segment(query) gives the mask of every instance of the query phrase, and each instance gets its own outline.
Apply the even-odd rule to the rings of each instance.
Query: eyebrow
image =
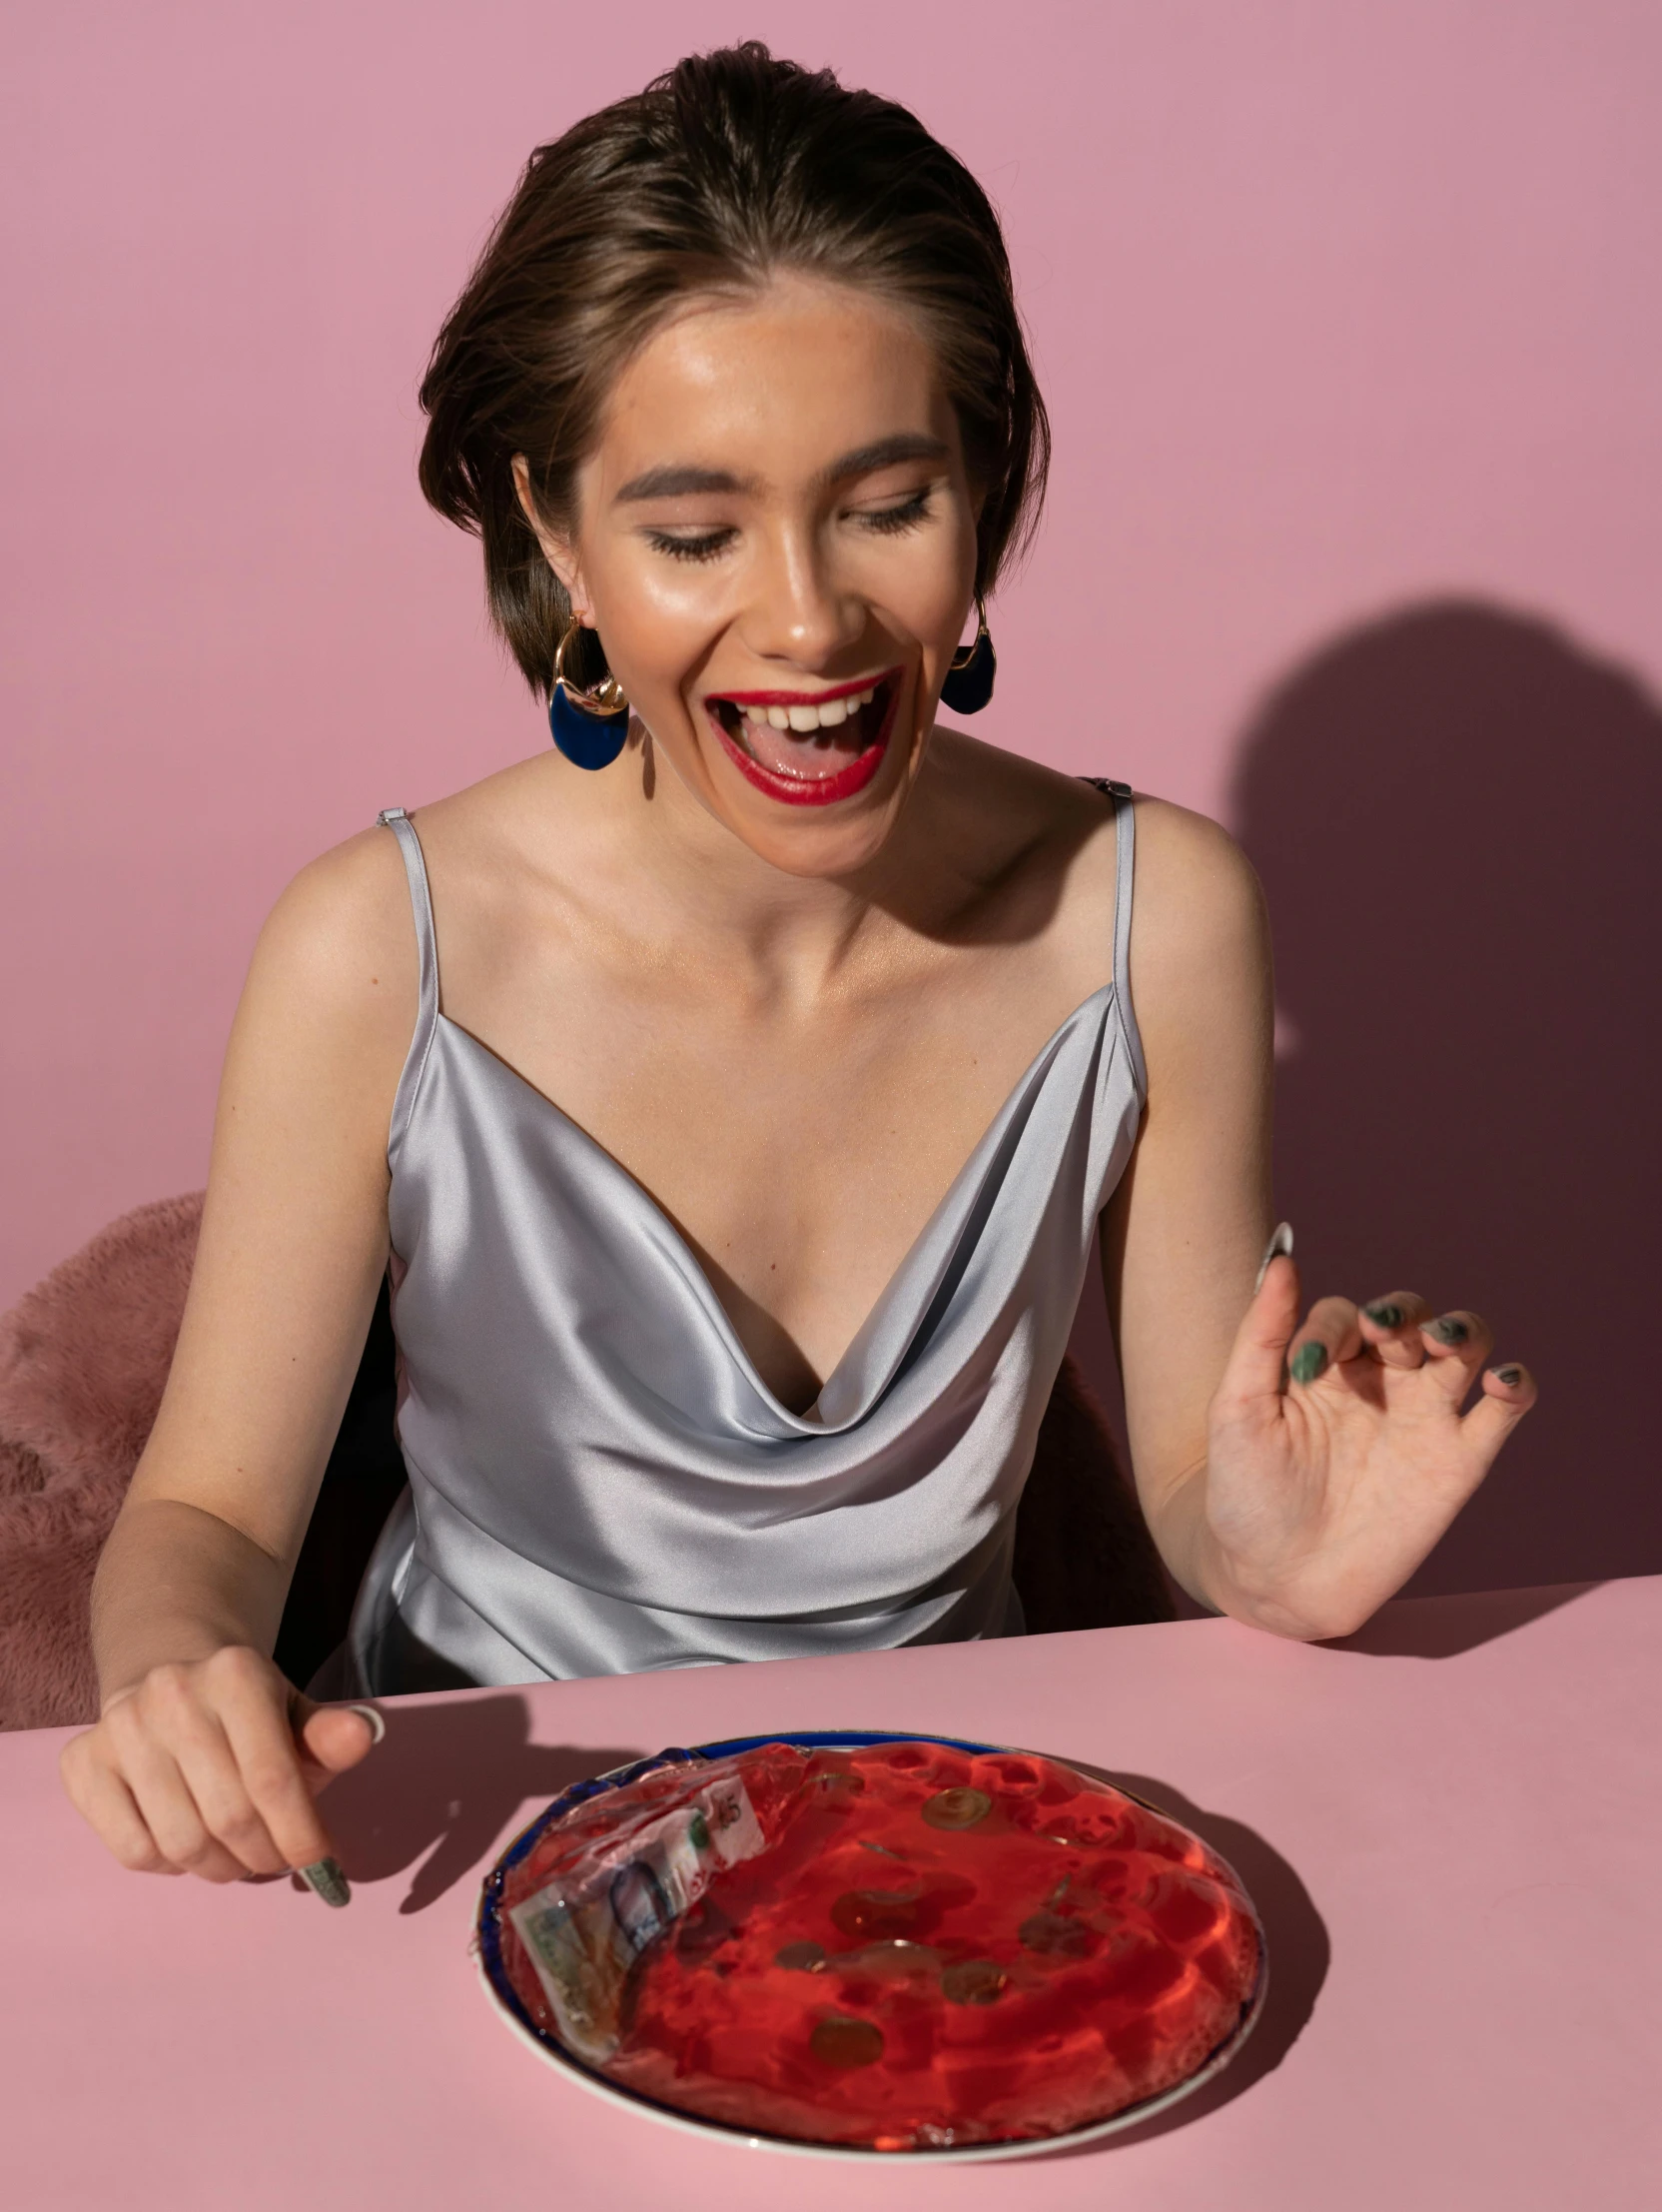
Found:
[[[919,433],[899,433],[844,455],[822,474],[822,481],[828,485],[910,461],[949,459],[950,448],[941,438]]]
[[[616,495],[616,503],[635,503],[692,494],[733,493],[755,489],[752,480],[742,480],[727,472],[682,465],[665,465],[647,471],[626,483]]]
[[[687,465],[669,464],[653,468],[628,481],[615,496],[616,504],[635,504],[697,494],[737,494],[755,491],[755,480],[736,477],[730,472]],[[949,448],[942,439],[919,433],[899,433],[843,455],[821,474],[821,483],[836,483],[910,461],[939,461],[949,457]]]

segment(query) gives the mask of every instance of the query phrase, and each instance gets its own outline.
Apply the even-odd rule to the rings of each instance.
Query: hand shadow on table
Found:
[[[1213,1846],[1242,1877],[1262,1919],[1270,1978],[1263,2011],[1240,2053],[1218,2077],[1176,2106],[1104,2140],[1039,2155],[1055,2159],[1088,2156],[1147,2141],[1207,2116],[1245,2093],[1279,2065],[1310,2019],[1329,1966],[1330,1944],[1325,1925],[1297,1872],[1274,1848],[1246,1823],[1196,1806],[1171,1784],[1153,1778],[1075,1763],[1081,1768],[1170,1814]]]
[[[476,1868],[522,1804],[548,1800],[575,1782],[644,1756],[638,1749],[549,1746],[529,1741],[530,1703],[518,1693],[503,1693],[428,1704],[390,1701],[381,1707],[388,1726],[385,1738],[362,1762],[329,1787],[320,1805],[345,1871],[355,1884],[394,1878],[436,1845],[418,1866],[400,1911],[420,1912]]]
[[[1386,1657],[1407,1657],[1436,1659],[1455,1658],[1522,1629],[1603,1586],[1592,1581],[1513,1591],[1476,1592],[1457,1598],[1408,1599],[1388,1606],[1353,1636],[1324,1643],[1319,1649]]]

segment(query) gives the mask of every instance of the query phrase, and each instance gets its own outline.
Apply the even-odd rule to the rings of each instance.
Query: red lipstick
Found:
[[[801,690],[764,689],[722,692],[719,696],[738,707],[763,706],[819,705],[831,700],[852,696],[893,679],[900,671],[891,669],[876,677],[866,676],[810,692]]]
[[[780,803],[802,806],[825,806],[850,798],[867,785],[877,773],[887,752],[904,686],[898,670],[878,680],[888,690],[882,721],[874,738],[842,768],[825,775],[799,775],[767,766],[751,755],[725,725],[713,700],[706,702],[706,714],[733,763],[752,785]],[[735,706],[807,704],[854,694],[873,686],[868,678],[809,694],[801,692],[759,691],[721,694],[723,700]]]

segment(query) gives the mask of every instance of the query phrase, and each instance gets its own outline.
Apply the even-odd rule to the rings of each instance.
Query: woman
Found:
[[[127,1865],[226,1880],[324,1858],[316,1786],[370,1748],[374,1712],[301,1700],[266,1657],[382,1275],[392,1265],[411,1497],[371,1565],[347,1659],[360,1692],[458,1678],[495,1682],[1017,1632],[1012,1519],[1094,1242],[1107,1272],[1142,1506],[1171,1574],[1201,1602],[1285,1637],[1353,1631],[1424,1558],[1534,1397],[1520,1367],[1487,1371],[1484,1325],[1397,1291],[1363,1308],[1329,1296],[1303,1317],[1291,1258],[1268,1258],[1269,952],[1252,873],[1215,825],[1169,805],[1079,783],[934,723],[938,699],[973,712],[991,685],[984,602],[1037,516],[1049,446],[995,216],[977,185],[906,111],[746,48],[694,60],[539,151],[435,347],[421,483],[438,512],[481,533],[492,614],[549,711],[556,749],[363,835],[302,873],[264,930],[231,1040],[196,1277],[167,1397],[94,1594],[104,1715],[64,1756],[72,1796]]]

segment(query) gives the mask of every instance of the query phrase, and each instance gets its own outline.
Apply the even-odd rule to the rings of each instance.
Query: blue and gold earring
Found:
[[[582,769],[599,770],[613,763],[625,744],[630,718],[629,702],[610,671],[600,682],[584,690],[570,684],[564,673],[565,655],[583,624],[574,616],[563,634],[554,656],[548,711],[550,735],[560,753]]]
[[[941,689],[941,703],[956,714],[974,714],[986,706],[993,695],[997,667],[996,656],[987,623],[984,602],[977,593],[978,632],[972,644],[955,651]]]

